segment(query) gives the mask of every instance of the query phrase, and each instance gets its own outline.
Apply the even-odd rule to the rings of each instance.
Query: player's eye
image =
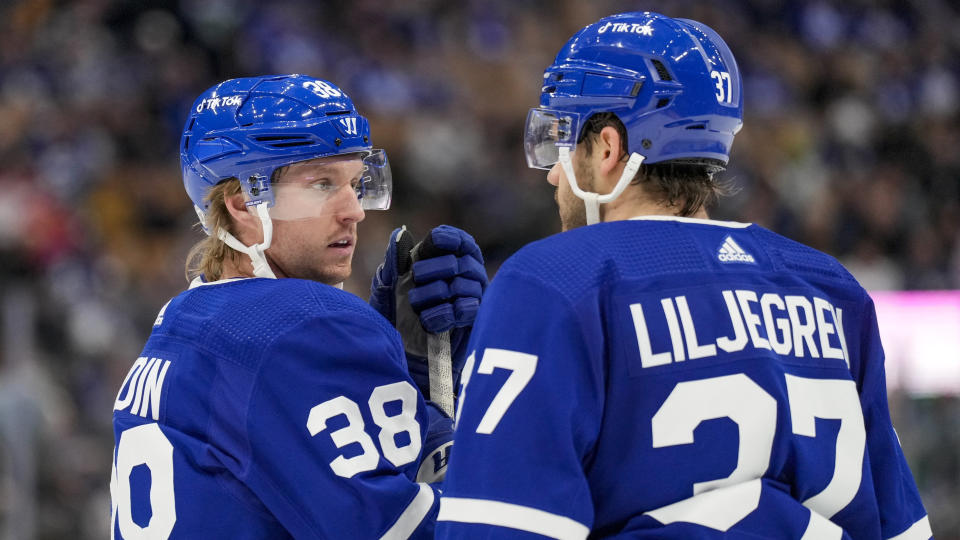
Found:
[[[358,177],[351,181],[351,186],[354,190],[356,194],[358,199],[362,199],[364,194],[365,188],[362,178]]]
[[[323,192],[327,192],[336,189],[335,184],[331,180],[327,179],[319,179],[310,183],[309,186],[312,189]]]

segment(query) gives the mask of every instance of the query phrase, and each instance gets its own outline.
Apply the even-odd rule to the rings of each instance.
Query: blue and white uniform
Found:
[[[135,361],[118,394],[113,419],[116,441],[111,489],[113,505],[112,538],[432,538],[439,491],[432,484],[449,448],[451,421],[425,402],[409,377],[400,337],[384,318],[355,296],[330,286],[298,279],[241,279],[195,286],[171,300],[162,310],[140,357]]]
[[[837,260],[755,225],[684,218],[652,217],[583,227],[530,244],[505,262],[487,290],[470,343],[472,354],[465,368],[455,442],[438,519],[437,538],[785,538],[924,539],[932,536],[927,517],[888,414],[883,355],[872,300]]]

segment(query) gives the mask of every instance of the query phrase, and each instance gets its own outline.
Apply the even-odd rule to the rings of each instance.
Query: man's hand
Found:
[[[372,281],[370,304],[390,321],[399,331],[404,341],[410,373],[426,398],[430,400],[427,333],[436,334],[449,330],[454,389],[458,387],[460,373],[466,358],[466,348],[483,292],[488,282],[480,249],[469,234],[454,227],[442,225],[433,229],[424,240],[415,246],[412,234],[403,227],[393,230],[388,244],[384,263],[379,267]]]

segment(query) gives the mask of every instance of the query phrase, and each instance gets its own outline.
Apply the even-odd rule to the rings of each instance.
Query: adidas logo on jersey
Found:
[[[755,263],[755,258],[744,250],[728,235],[718,251],[717,257],[722,262],[734,262]]]

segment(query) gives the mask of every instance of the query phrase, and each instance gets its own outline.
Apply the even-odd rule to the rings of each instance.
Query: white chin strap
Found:
[[[276,277],[269,265],[263,252],[271,246],[273,229],[266,202],[261,202],[256,205],[257,214],[263,226],[264,239],[262,243],[249,246],[244,245],[230,233],[223,229],[218,229],[218,238],[236,251],[247,254],[252,263],[254,276],[258,277],[275,279]]]
[[[632,153],[617,184],[610,193],[603,195],[582,190],[577,184],[570,156],[570,147],[559,147],[559,161],[567,178],[569,185],[576,196],[584,201],[586,209],[586,221],[588,226],[599,222],[599,204],[608,203],[619,197],[634,176],[645,158],[637,152]]]

